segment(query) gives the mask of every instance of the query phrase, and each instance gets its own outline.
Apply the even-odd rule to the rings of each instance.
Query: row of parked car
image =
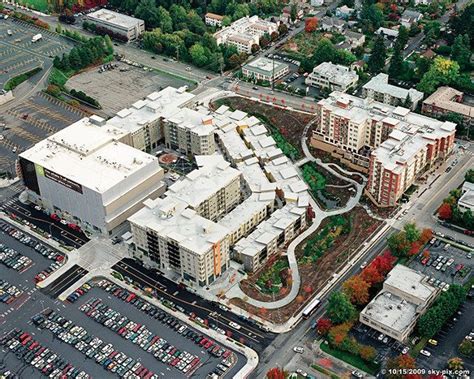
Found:
[[[48,329],[60,340],[74,347],[88,358],[92,359],[106,370],[116,374],[122,378],[158,379],[158,376],[146,368],[139,362],[114,348],[113,344],[107,344],[99,338],[91,334],[83,327],[74,324],[73,322],[58,314],[51,309],[48,309],[32,317],[32,321],[41,329]]]
[[[91,318],[115,332],[124,338],[139,346],[144,350],[150,353],[161,362],[177,369],[185,374],[190,375],[200,367],[201,361],[197,356],[185,351],[181,351],[156,334],[151,332],[145,325],[134,322],[117,311],[104,304],[101,299],[93,298],[80,307],[81,311]],[[176,323],[175,327],[170,324],[180,335],[186,330],[187,326]]]
[[[102,288],[107,292],[115,296],[132,305],[168,326],[172,328],[180,334],[197,344],[207,351],[210,355],[223,358],[221,363],[222,369],[218,365],[213,371],[222,376],[225,372],[225,368],[229,367],[229,364],[235,356],[231,351],[220,346],[213,341],[201,334],[189,328],[174,317],[166,312],[141,299],[134,294],[106,280],[101,280],[97,286]],[[172,309],[178,310],[184,313],[185,311],[182,307],[175,304],[164,299],[160,299],[164,305]],[[204,320],[197,318],[200,323],[204,323]],[[234,323],[240,330],[240,325]]]
[[[90,377],[87,373],[76,368],[69,362],[48,348],[41,345],[38,341],[34,340],[30,334],[19,329],[14,329],[7,334],[1,342],[6,348],[15,353],[17,358],[41,372],[40,376],[58,379],[72,378],[79,379],[89,379]],[[10,372],[2,374],[6,377],[10,376]]]
[[[84,283],[83,285],[78,288],[71,294],[67,297],[67,301],[71,302],[69,303],[74,303],[78,298],[82,296],[89,291],[92,287],[93,286],[89,283]]]
[[[4,303],[9,304],[17,298],[22,295],[24,291],[2,279],[0,279],[0,302]]]
[[[29,258],[19,253],[15,249],[9,248],[4,244],[0,244],[0,260],[4,265],[17,271],[23,271],[29,268],[32,264],[32,260]]]

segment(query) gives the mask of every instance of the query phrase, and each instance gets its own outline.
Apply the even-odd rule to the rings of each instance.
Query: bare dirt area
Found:
[[[282,323],[288,320],[291,316],[299,311],[307,303],[314,293],[317,293],[330,279],[334,272],[338,271],[373,232],[380,226],[382,222],[374,219],[369,216],[363,208],[357,207],[351,211],[341,216],[345,219],[350,222],[350,227],[345,234],[340,234],[316,261],[312,262],[303,259],[305,248],[308,242],[318,238],[318,235],[332,222],[329,218],[324,220],[318,230],[299,245],[296,249],[296,254],[299,264],[300,275],[303,283],[295,300],[287,306],[271,312],[266,309],[254,307],[248,304],[243,299],[231,299],[230,302],[244,309],[249,312],[274,323]],[[277,295],[264,294],[260,292],[257,298],[262,301],[274,301],[273,296],[277,299]],[[248,295],[254,295],[254,286]],[[247,289],[250,283],[246,283]]]
[[[223,99],[219,99],[211,105],[216,109],[221,105],[226,105],[233,109],[237,109],[246,112],[259,118],[265,123],[272,127],[275,127],[288,143],[298,150],[301,156],[303,155],[300,143],[301,136],[305,126],[313,117],[312,115],[302,113],[274,107],[247,99],[240,97],[231,97]]]
[[[178,87],[191,84],[187,80],[181,79],[167,74],[136,67],[120,62],[112,62],[118,66],[100,73],[98,67],[91,68],[78,74],[69,79],[66,85],[67,89],[74,89],[78,91],[82,91],[96,100],[101,104],[103,112],[110,116],[125,108],[129,107],[135,102],[144,98],[151,93],[162,89],[168,86]]]

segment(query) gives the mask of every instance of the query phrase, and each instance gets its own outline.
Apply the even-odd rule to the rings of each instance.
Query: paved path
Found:
[[[303,241],[317,230],[321,223],[325,218],[346,213],[351,210],[358,204],[366,182],[366,178],[360,173],[348,171],[331,162],[327,164],[312,156],[306,142],[307,140],[306,135],[313,122],[309,122],[306,126],[303,132],[301,140],[302,147],[307,161],[312,161],[325,169],[335,176],[348,182],[356,187],[356,195],[350,198],[346,205],[340,208],[328,211],[322,210],[314,200],[310,197],[310,203],[315,213],[315,217],[310,227],[293,240],[289,246],[286,253],[292,275],[292,284],[291,289],[287,296],[279,300],[270,302],[260,301],[249,297],[236,285],[230,289],[226,296],[230,298],[236,297],[241,298],[245,298],[247,303],[257,307],[263,307],[267,309],[277,309],[285,306],[292,302],[297,296],[301,285],[301,279],[295,254],[295,248]],[[340,171],[347,175],[351,175],[358,174],[363,180],[363,185],[354,180],[341,174]],[[337,167],[338,171],[334,170],[333,167]],[[300,164],[304,160],[299,160]]]

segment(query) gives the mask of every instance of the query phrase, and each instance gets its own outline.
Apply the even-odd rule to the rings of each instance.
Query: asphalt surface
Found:
[[[73,230],[57,221],[54,220],[42,211],[38,211],[31,205],[21,203],[17,198],[10,198],[3,203],[0,207],[2,209],[8,214],[17,216],[17,218],[27,220],[38,228],[51,235],[51,238],[57,240],[66,245],[78,248],[90,240],[84,235],[84,233]]]
[[[188,314],[192,312],[198,317],[208,320],[209,324],[215,324],[220,328],[231,332],[233,339],[238,340],[258,352],[260,352],[273,341],[276,335],[262,330],[255,324],[243,319],[231,312],[220,309],[218,304],[206,300],[169,280],[156,271],[147,270],[132,259],[124,259],[112,268],[125,276],[131,277],[131,279],[155,290],[157,296],[167,299],[184,308]],[[228,325],[232,321],[240,325],[241,329],[234,328]]]
[[[42,289],[41,291],[46,294],[53,298],[56,298],[62,293],[76,282],[85,276],[89,272],[78,265],[73,265],[70,269],[60,276],[52,283],[48,286]]]
[[[98,288],[94,288],[81,298],[75,304],[62,303],[51,296],[37,290],[33,280],[35,274],[46,268],[51,262],[32,249],[0,231],[0,240],[4,243],[32,259],[34,263],[30,268],[21,273],[0,265],[0,277],[23,290],[23,294],[10,304],[0,304],[0,337],[7,333],[14,328],[20,328],[32,334],[34,339],[96,378],[111,378],[116,376],[106,371],[100,366],[94,362],[86,360],[85,356],[73,347],[54,338],[50,331],[37,329],[31,322],[31,317],[45,309],[50,308],[77,324],[87,329],[90,333],[99,337],[108,343],[112,343],[114,347],[135,359],[140,360],[143,365],[162,376],[175,378],[184,377],[179,375],[178,371],[165,366],[151,355],[129,341],[125,341],[122,337],[88,317],[79,310],[80,306],[92,297],[99,297],[108,305],[134,321],[146,324],[149,329],[166,339],[178,348],[195,354],[201,358],[205,363],[192,377],[203,378],[219,363],[219,359],[211,357],[207,352],[203,352],[193,343],[181,336],[132,306]],[[10,370],[21,375],[22,378],[30,377],[35,378],[39,377],[38,371],[30,366],[26,366],[11,353],[0,349],[0,368],[2,364],[6,367],[2,371]],[[245,358],[238,354],[238,362],[229,373],[231,378],[245,363]]]

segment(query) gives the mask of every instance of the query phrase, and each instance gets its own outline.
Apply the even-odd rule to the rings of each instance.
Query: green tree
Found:
[[[222,20],[222,26],[225,27],[231,25],[232,21],[232,19],[228,16],[224,16],[224,18]]]
[[[363,28],[364,33],[372,33],[381,26],[384,18],[383,12],[370,0],[364,0],[363,3],[359,18],[362,25],[362,30]]]
[[[200,43],[195,43],[190,49],[190,53],[193,64],[194,64],[199,67],[202,67],[206,65],[208,61],[208,54],[206,54],[206,50],[205,49]]]
[[[409,38],[409,32],[407,28],[402,25],[401,25],[398,31],[398,35],[395,44],[395,48],[399,48],[403,51],[405,47],[408,42]]]
[[[403,57],[401,49],[398,47],[396,47],[390,60],[390,65],[388,71],[389,76],[393,78],[400,78],[403,72],[404,66],[404,57]]]
[[[154,0],[141,0],[136,8],[134,13],[136,17],[144,20],[145,24],[148,28],[155,28],[160,25],[160,16]]]
[[[460,35],[455,37],[454,43],[451,50],[451,59],[455,61],[459,64],[461,70],[468,70],[470,67],[470,59],[471,55],[470,40],[468,34]]]
[[[474,343],[470,340],[465,339],[459,344],[458,349],[461,354],[465,356],[470,357],[474,355]]]
[[[75,48],[73,48],[70,53],[69,56],[69,63],[72,69],[78,69],[82,68],[82,63],[81,58],[77,49]]]
[[[469,169],[466,173],[465,175],[465,179],[467,182],[474,183],[474,169]]]
[[[109,36],[110,35],[105,35],[104,38],[104,40],[108,55],[113,54],[114,51],[113,44]]]
[[[421,91],[427,94],[431,94],[441,85],[449,85],[456,82],[459,77],[459,72],[460,68],[458,63],[454,61],[440,57],[436,57],[431,65],[429,69],[424,75],[417,87]]]
[[[158,24],[163,33],[171,33],[173,30],[173,21],[169,13],[164,7],[161,6],[157,8],[157,16]]]
[[[356,310],[345,293],[338,291],[334,291],[330,296],[328,302],[327,310],[327,314],[329,318],[334,324],[338,324],[346,322],[351,320],[355,318],[356,314]]]
[[[418,240],[419,240],[421,234],[415,223],[408,223],[404,225],[404,228],[405,233],[407,241],[411,243],[412,243]]]
[[[377,74],[383,71],[387,54],[386,55],[386,50],[384,42],[384,38],[382,36],[378,36],[375,40],[373,49],[368,61],[368,68],[371,73]]]
[[[474,48],[474,21],[473,23],[474,15],[474,3],[472,3],[462,11],[457,13],[456,16],[451,19],[451,26],[453,30],[453,35],[458,35],[467,34],[469,37],[471,45],[471,49]]]
[[[409,242],[404,231],[400,232],[394,233],[388,237],[387,242],[388,247],[392,254],[398,257],[403,257],[407,255],[411,247]]]
[[[297,18],[297,7],[295,3],[292,3],[290,7],[290,18],[292,22],[295,22]]]
[[[62,28],[61,24],[58,23],[55,30],[57,32],[55,33],[61,34],[62,32]]]

